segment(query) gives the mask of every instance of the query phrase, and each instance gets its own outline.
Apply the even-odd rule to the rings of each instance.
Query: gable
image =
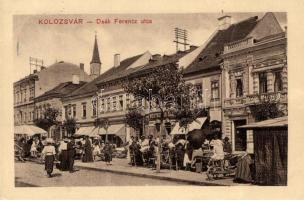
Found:
[[[274,14],[272,13],[266,13],[264,16],[258,23],[248,36],[258,40],[265,37],[272,35],[278,34],[283,32],[283,31]]]

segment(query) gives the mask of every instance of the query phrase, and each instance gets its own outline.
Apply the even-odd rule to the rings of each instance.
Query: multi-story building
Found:
[[[63,107],[62,103],[61,98],[79,88],[85,84],[87,82],[81,82],[80,83],[78,75],[74,75],[73,80],[72,82],[67,82],[61,83],[57,86],[41,95],[35,98],[35,104],[36,118],[39,119],[44,118],[44,111],[49,108],[51,108],[55,109],[59,111],[59,115],[58,115],[56,120],[59,122],[62,122],[64,118],[62,115],[62,107]],[[51,127],[50,128],[49,133],[49,137],[52,137],[57,139],[62,138],[63,128],[60,123],[59,125],[55,125]]]
[[[115,124],[117,120],[124,116],[128,105],[130,101],[130,97],[123,91],[121,85],[117,84],[113,84],[102,91],[99,95],[100,97],[98,101],[96,97],[100,91],[97,84],[110,78],[111,77],[119,75],[122,71],[129,70],[131,71],[140,66],[146,65],[151,57],[151,54],[148,52],[135,56],[120,61],[120,54],[114,54],[114,66],[90,82],[85,84],[79,88],[62,98],[63,108],[63,114],[65,119],[69,118],[73,118],[77,121],[78,133],[83,132],[91,132],[95,127],[95,122],[97,118],[104,118],[106,117],[111,118],[111,125],[108,131],[115,134],[117,136],[117,140],[125,141],[125,134],[126,130],[124,124],[123,126]],[[92,69],[101,63],[99,55],[97,41],[95,40],[91,65]],[[103,133],[101,128],[100,133],[101,135]]]
[[[222,57],[223,59],[222,67],[223,87],[223,129],[226,135],[231,138],[233,151],[244,151],[253,152],[253,137],[251,131],[237,129],[238,126],[244,125],[255,121],[250,110],[250,105],[257,105],[266,99],[275,101],[285,113],[287,116],[287,73],[286,34],[282,29],[273,13],[266,13],[263,18],[253,17],[238,23],[234,26],[239,26],[243,29],[241,36],[225,45]],[[227,29],[233,29],[233,26]]]

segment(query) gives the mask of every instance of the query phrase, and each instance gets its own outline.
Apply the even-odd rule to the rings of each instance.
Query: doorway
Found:
[[[247,134],[246,130],[242,129],[238,129],[237,127],[244,125],[246,125],[246,119],[241,119],[243,120],[234,120],[234,133],[235,147],[235,151],[246,151],[247,147]]]

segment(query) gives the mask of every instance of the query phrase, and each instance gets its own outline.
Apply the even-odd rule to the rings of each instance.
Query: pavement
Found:
[[[74,165],[76,169],[92,171],[106,172],[123,175],[134,176],[153,179],[176,182],[187,184],[195,185],[214,186],[229,186],[252,185],[250,184],[242,184],[233,182],[233,176],[220,177],[217,179],[211,181],[207,179],[206,172],[199,173],[182,170],[177,171],[173,169],[172,170],[168,169],[161,169],[159,173],[158,173],[150,168],[144,167],[138,167],[132,166],[128,164],[128,159],[122,159],[114,158],[111,163],[111,165],[106,165],[106,163],[102,161],[98,161],[89,163],[84,163],[79,160],[75,160],[75,164]],[[32,161],[40,163],[36,160],[35,160],[29,160]]]
[[[149,178],[163,180],[178,182],[189,184],[197,185],[214,186],[218,186],[251,185],[249,184],[245,184],[233,183],[233,176],[220,177],[212,181],[207,180],[206,172],[199,173],[182,170],[177,171],[173,169],[172,170],[168,169],[161,169],[159,173],[158,173],[150,168],[144,167],[137,167],[129,165],[127,159],[113,159],[110,165],[106,165],[106,163],[101,161],[97,161],[92,163],[84,163],[80,161],[75,161],[75,167],[77,168],[91,170],[107,172],[132,176],[136,176]]]

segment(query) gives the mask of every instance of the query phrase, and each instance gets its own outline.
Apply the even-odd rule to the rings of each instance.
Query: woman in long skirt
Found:
[[[42,152],[43,156],[44,154],[45,162],[45,169],[47,173],[49,178],[52,177],[53,167],[56,153],[55,148],[52,144],[53,143],[52,140],[48,140],[47,143],[47,144],[44,148]]]

